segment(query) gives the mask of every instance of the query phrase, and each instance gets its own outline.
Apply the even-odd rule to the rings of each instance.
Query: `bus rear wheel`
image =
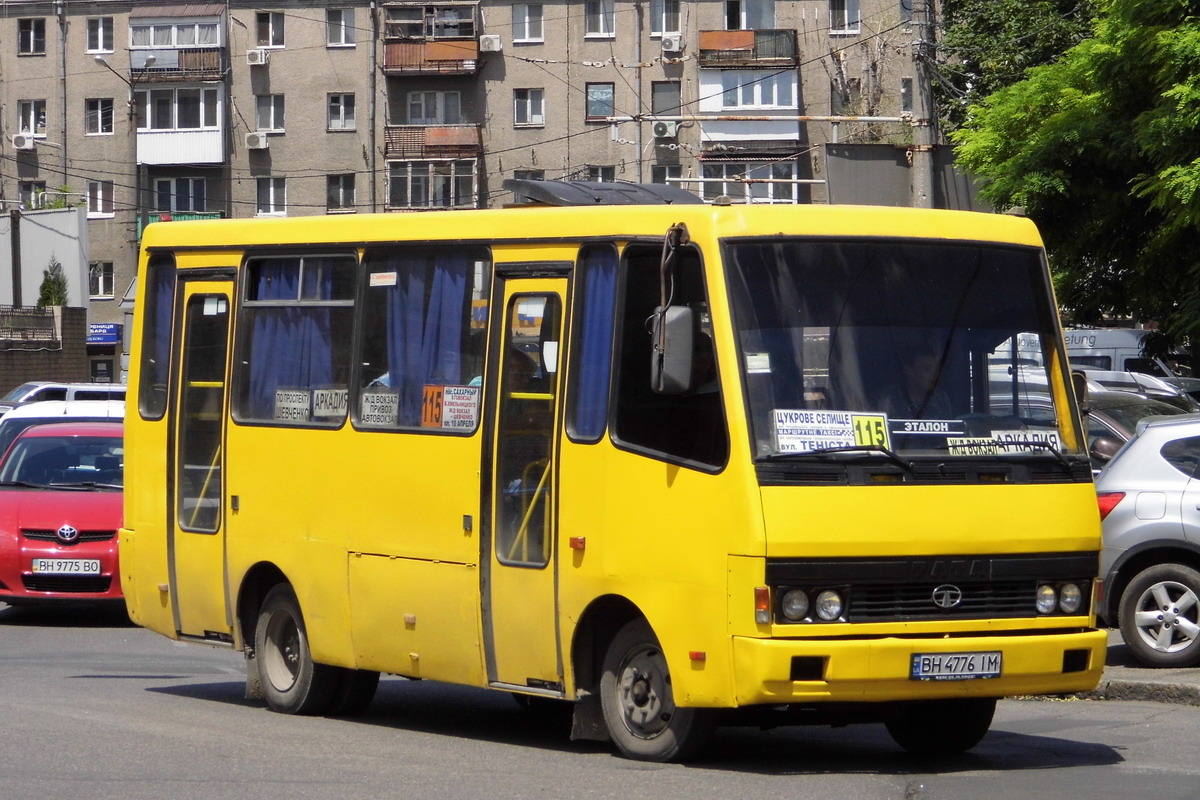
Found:
[[[663,762],[688,760],[700,754],[710,739],[715,726],[715,713],[710,709],[680,708],[675,705],[668,666],[654,633],[644,620],[638,619],[627,624],[618,631],[605,655],[600,688],[602,709],[607,729],[614,742],[624,755],[639,760]]]
[[[278,584],[268,592],[261,606],[255,633],[255,650],[261,676],[263,695],[271,709],[282,713],[308,715],[322,714],[329,709],[340,683],[336,668],[313,663],[301,610],[293,589],[288,584]]]
[[[886,728],[896,743],[909,752],[924,756],[936,756],[957,754],[969,750],[979,743],[990,728],[997,701],[993,698],[968,698],[917,702],[905,706],[893,717],[886,721]]]

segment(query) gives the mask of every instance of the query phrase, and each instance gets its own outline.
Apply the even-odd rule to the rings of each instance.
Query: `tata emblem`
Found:
[[[944,584],[935,588],[932,592],[931,596],[934,604],[938,607],[944,609],[950,609],[959,605],[963,598],[962,590],[956,586],[949,584]]]
[[[68,544],[75,542],[79,537],[79,531],[71,525],[62,525],[56,532],[56,536],[61,543]]]

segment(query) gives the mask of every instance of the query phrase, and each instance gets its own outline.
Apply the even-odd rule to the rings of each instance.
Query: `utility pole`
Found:
[[[913,0],[913,13],[912,20],[915,37],[912,47],[912,57],[914,68],[913,109],[914,143],[911,149],[911,186],[913,207],[934,208],[934,148],[937,138],[936,116],[932,94],[932,71],[929,63],[935,57],[934,28],[934,0]]]
[[[13,208],[10,212],[10,238],[12,269],[12,285],[13,299],[12,304],[15,309],[23,307],[22,294],[22,278],[21,273],[22,267],[20,233],[21,211]]]

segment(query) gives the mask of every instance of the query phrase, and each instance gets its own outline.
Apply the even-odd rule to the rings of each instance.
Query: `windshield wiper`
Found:
[[[123,489],[123,485],[91,481],[73,481],[69,482],[52,482],[49,486],[53,488],[77,489],[103,488],[110,489]]]
[[[881,445],[847,445],[843,446],[815,449],[804,451],[768,454],[764,458],[770,461],[778,461],[791,460],[809,457],[819,457],[843,454],[878,454],[883,456],[911,474],[914,470],[913,464],[900,456],[895,451]]]
[[[44,484],[21,480],[14,480],[12,481],[6,481],[0,482],[0,486],[15,486],[31,488],[47,488]]]

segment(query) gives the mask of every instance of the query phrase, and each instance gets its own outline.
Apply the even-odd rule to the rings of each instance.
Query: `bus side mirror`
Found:
[[[652,345],[651,388],[656,394],[682,394],[691,388],[695,331],[695,312],[688,306],[672,305],[664,308],[660,306],[655,311],[651,328]]]
[[[1076,401],[1081,415],[1088,415],[1090,408],[1088,401],[1088,385],[1086,376],[1082,372],[1076,371],[1072,371],[1071,376]]]

